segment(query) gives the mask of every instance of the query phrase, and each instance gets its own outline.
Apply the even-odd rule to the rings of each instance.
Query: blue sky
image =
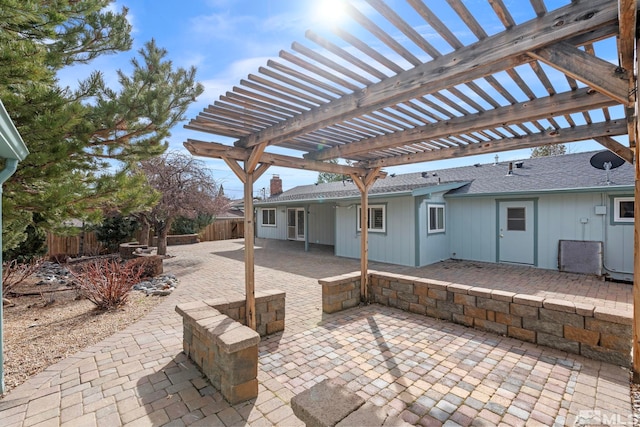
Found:
[[[90,70],[99,69],[103,71],[105,79],[112,87],[117,87],[116,69],[128,70],[128,61],[147,40],[154,38],[159,46],[166,48],[174,65],[186,67],[193,65],[197,67],[197,78],[205,87],[205,91],[186,113],[189,120],[251,73],[257,73],[258,68],[266,64],[268,59],[277,57],[280,50],[289,50],[292,42],[297,41],[313,47],[305,39],[304,32],[310,28],[321,31],[341,16],[338,7],[328,0],[192,0],[186,1],[164,0],[118,0],[113,7],[118,10],[125,6],[129,9],[129,18],[133,28],[134,48],[131,52],[100,58],[89,65],[65,70],[59,74],[61,84],[74,87],[78,79],[85,77]],[[272,174],[280,175],[285,190],[294,186],[314,183],[318,177],[316,172],[271,167],[255,185],[255,192],[258,196],[263,188],[268,188]],[[478,163],[493,163],[494,154],[388,168],[389,173],[413,172]],[[242,198],[242,185],[222,160],[204,159],[219,184],[223,184],[228,197]],[[232,143],[231,139],[184,129],[183,123],[173,129],[169,141],[171,150],[184,151],[182,143],[188,138],[227,143]],[[483,24],[484,28],[497,32],[503,29],[485,0],[470,0],[465,2]],[[521,0],[505,0],[517,21],[531,18],[530,4]],[[530,149],[500,153],[500,161],[529,157]],[[602,149],[599,144],[593,142],[569,145],[572,152]],[[402,16],[407,7],[405,0],[386,0]],[[568,3],[568,0],[545,1],[549,10]],[[436,10],[446,20],[446,11]],[[464,42],[465,32],[456,33]],[[345,19],[343,24],[348,27],[349,21]]]

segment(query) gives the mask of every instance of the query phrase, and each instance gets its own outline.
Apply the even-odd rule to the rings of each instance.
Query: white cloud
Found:
[[[248,26],[255,28],[256,19],[249,16],[236,16],[226,13],[215,13],[207,15],[203,15],[197,16],[191,19],[190,31],[195,39],[201,43],[206,41],[217,40],[227,40],[240,41],[239,32]]]

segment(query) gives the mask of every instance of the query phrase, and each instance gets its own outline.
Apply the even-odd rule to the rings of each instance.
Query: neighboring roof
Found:
[[[229,201],[223,212],[216,216],[216,220],[227,219],[239,219],[244,218],[244,199],[237,199],[233,200],[229,200]]]
[[[626,187],[632,188],[634,184],[634,166],[628,163],[610,171],[608,185],[606,171],[591,166],[590,159],[597,151],[589,152],[509,161],[496,164],[484,164],[444,169],[397,175],[391,174],[384,179],[377,180],[369,192],[369,196],[398,194],[408,194],[419,195],[442,191],[454,196],[578,190],[587,190]],[[353,198],[361,197],[359,191],[353,182],[345,181],[313,185],[298,186],[256,205],[306,201],[313,202]],[[513,175],[508,175],[509,162],[513,164]],[[522,167],[516,167],[517,162],[522,162]]]
[[[243,210],[231,208],[231,209],[226,210],[218,215],[216,216],[216,220],[229,219],[240,219],[244,218],[244,212]]]

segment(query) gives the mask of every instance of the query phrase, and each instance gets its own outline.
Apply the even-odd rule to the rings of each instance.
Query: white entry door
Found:
[[[534,201],[498,201],[499,218],[498,225],[498,262],[513,263],[535,265],[535,205]]]
[[[289,208],[287,211],[287,216],[288,234],[287,236],[289,240],[305,240],[305,213],[304,208]]]

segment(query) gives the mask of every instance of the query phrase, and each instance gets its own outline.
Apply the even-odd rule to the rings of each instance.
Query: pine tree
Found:
[[[341,174],[328,172],[319,172],[316,184],[345,181],[343,180],[351,179],[349,176]],[[327,161],[327,163],[335,164],[339,164],[338,159],[332,159]],[[353,164],[347,159],[346,164],[349,165]]]
[[[566,154],[567,148],[565,144],[549,144],[545,145],[536,147],[531,150],[531,158],[562,155]]]
[[[89,63],[98,56],[127,51],[132,45],[126,7],[118,14],[105,9],[112,0],[60,0],[53,2],[45,0],[0,0],[0,96],[30,152],[17,171],[5,185],[3,204],[4,221],[3,248],[13,247],[25,238],[24,229],[38,217],[37,226],[50,230],[58,229],[71,217],[97,223],[103,212],[117,210],[123,214],[142,210],[159,199],[157,194],[147,189],[144,177],[131,172],[131,165],[166,151],[170,128],[182,120],[188,107],[204,89],[195,79],[195,68],[175,68],[166,57],[167,52],[150,40],[131,61],[132,73],[118,72],[119,88],[106,87],[101,71],[95,71],[75,88],[59,87],[55,74],[64,67]]]

